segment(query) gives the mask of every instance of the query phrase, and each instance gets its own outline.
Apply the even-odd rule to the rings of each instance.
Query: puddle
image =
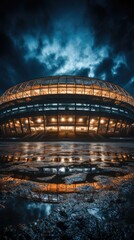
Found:
[[[134,156],[133,143],[91,143],[61,142],[57,143],[53,142],[45,143],[26,143],[0,143],[0,192],[1,196],[0,203],[0,225],[5,226],[10,224],[15,225],[20,224],[34,222],[38,219],[45,219],[51,212],[56,203],[70,202],[70,199],[78,199],[84,203],[88,200],[93,199],[96,192],[108,191],[111,189],[116,192],[124,182],[133,179],[134,169]],[[98,214],[95,210],[91,210],[90,213],[94,214]]]

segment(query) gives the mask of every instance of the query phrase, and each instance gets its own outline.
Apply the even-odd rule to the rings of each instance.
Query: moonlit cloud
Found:
[[[113,76],[114,75],[118,74],[117,73],[117,71],[120,65],[123,64],[127,65],[126,62],[125,56],[117,55],[117,57],[115,57],[114,61],[114,65],[112,69]]]

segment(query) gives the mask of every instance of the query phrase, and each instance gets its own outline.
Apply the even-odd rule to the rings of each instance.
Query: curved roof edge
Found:
[[[11,87],[6,90],[0,97],[7,96],[13,93],[13,92],[16,93],[21,87],[21,90],[27,86],[33,86],[37,84],[35,83],[41,84],[42,81],[49,81],[47,84],[51,84],[52,83],[51,81],[57,79],[57,82],[58,84],[59,82],[58,80],[61,79],[66,79],[66,84],[69,83],[67,80],[68,79],[74,80],[74,84],[75,82],[76,84],[77,80],[81,80],[81,84],[86,85],[86,82],[84,81],[87,81],[87,84],[88,85],[93,85],[95,84],[101,87],[103,86],[104,87],[111,89],[111,90],[120,92],[127,96],[129,96],[133,98],[133,96],[123,88],[120,86],[114,83],[108,82],[110,81],[102,80],[97,78],[89,77],[80,76],[66,75],[61,75],[57,76],[49,76],[37,78],[29,80],[19,83],[18,84]],[[61,84],[63,82],[61,81],[60,81]],[[88,83],[92,83],[90,84],[88,84]]]

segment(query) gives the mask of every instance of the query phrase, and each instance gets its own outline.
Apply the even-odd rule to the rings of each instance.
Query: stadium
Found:
[[[71,76],[54,76],[52,77],[48,77],[31,80],[21,83],[6,90],[0,97],[0,128],[2,133],[5,137],[14,136],[19,136],[21,137],[28,136],[32,137],[37,136],[42,136],[47,139],[56,137],[67,138],[88,137],[97,135],[104,136],[111,136],[128,135],[134,122],[134,98],[125,90],[121,87],[112,83],[94,78]]]

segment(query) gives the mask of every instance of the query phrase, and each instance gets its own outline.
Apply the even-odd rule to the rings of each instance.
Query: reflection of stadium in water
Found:
[[[23,189],[32,186],[29,194],[30,198],[37,199],[41,198],[45,202],[57,202],[65,200],[68,194],[77,193],[76,197],[83,196],[85,199],[92,196],[90,194],[86,194],[87,192],[93,194],[97,189],[101,189],[103,187],[99,179],[96,182],[96,177],[101,176],[106,178],[110,176],[114,179],[118,176],[124,176],[128,163],[132,163],[134,157],[132,143],[129,148],[128,148],[126,143],[119,143],[115,144],[105,143],[107,144],[99,143],[70,143],[72,142],[56,143],[13,143],[12,144],[6,143],[1,144],[0,149],[0,162],[1,166],[0,173],[4,176],[2,181],[2,186],[9,186],[13,184],[13,188],[19,186]],[[105,179],[105,188],[110,184]]]
[[[133,158],[133,156],[127,153],[121,153],[115,152],[117,153],[111,152],[96,152],[91,151],[91,155],[90,152],[86,155],[82,157],[76,156],[63,156],[59,155],[55,156],[50,156],[44,157],[46,156],[41,156],[34,154],[29,154],[29,155],[22,153],[17,153],[3,154],[5,153],[0,154],[0,159],[1,157],[2,161],[9,162],[26,162],[24,163],[31,162],[44,162],[46,165],[47,161],[49,163],[63,163],[67,164],[68,163],[81,164],[81,163],[86,161],[86,163],[94,162],[99,161],[112,162],[130,160],[134,159]]]

